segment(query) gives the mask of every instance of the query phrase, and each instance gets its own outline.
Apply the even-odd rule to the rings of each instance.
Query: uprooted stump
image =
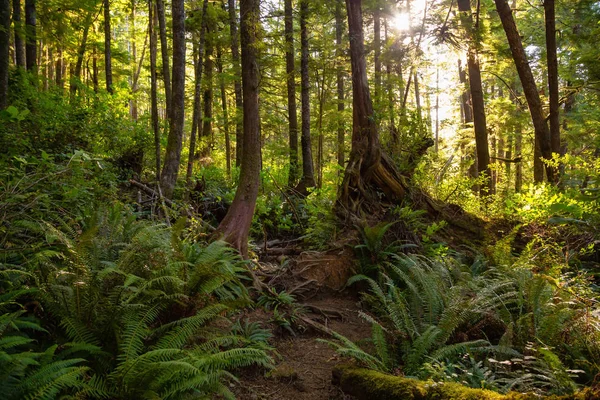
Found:
[[[345,393],[355,397],[359,400],[451,400],[535,400],[543,399],[550,400],[591,400],[599,398],[600,391],[593,388],[587,388],[577,393],[570,395],[541,397],[531,393],[523,393],[511,392],[504,395],[489,390],[468,388],[457,383],[439,383],[422,381],[390,375],[367,369],[350,366],[338,366],[333,370],[332,382],[340,387]]]

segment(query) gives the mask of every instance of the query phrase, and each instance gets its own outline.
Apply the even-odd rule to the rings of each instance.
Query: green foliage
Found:
[[[279,292],[273,288],[269,288],[257,299],[257,305],[263,307],[268,311],[272,311],[273,315],[271,321],[294,336],[296,336],[296,333],[294,329],[302,328],[302,326],[299,322],[299,316],[305,312],[302,306],[298,305],[294,296],[283,290]]]
[[[59,364],[42,364],[40,374],[51,368],[53,373],[44,378],[53,383],[53,377],[72,378],[67,382],[57,381],[55,393],[78,390],[87,397],[136,398],[182,398],[192,393],[201,394],[220,393],[232,397],[225,381],[231,378],[229,371],[250,365],[269,366],[268,347],[263,340],[268,334],[259,331],[260,335],[248,338],[216,332],[209,324],[230,309],[227,305],[248,304],[247,292],[241,283],[245,278],[243,264],[237,255],[221,241],[206,246],[181,240],[182,222],[171,228],[137,220],[124,206],[117,204],[113,208],[94,212],[82,219],[77,230],[64,226],[43,225],[47,244],[52,252],[30,267],[32,276],[39,285],[39,297],[47,314],[43,318],[53,320],[60,328],[55,327],[51,333],[65,349],[60,354],[70,356]],[[25,372],[10,379],[20,386],[29,379]],[[28,345],[30,341],[22,340],[19,346]],[[86,376],[85,384],[79,382]],[[52,346],[47,352],[53,354]]]

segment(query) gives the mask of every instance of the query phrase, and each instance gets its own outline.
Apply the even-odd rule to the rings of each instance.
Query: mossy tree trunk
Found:
[[[389,157],[382,152],[377,127],[373,117],[373,107],[369,90],[363,38],[361,0],[346,0],[350,38],[350,50],[352,73],[353,105],[353,121],[352,146],[343,182],[338,195],[337,206],[338,212],[344,214],[357,214],[363,211],[369,211],[379,206],[380,198],[377,192],[383,192],[389,200],[401,200],[405,195],[406,189],[401,177]]]

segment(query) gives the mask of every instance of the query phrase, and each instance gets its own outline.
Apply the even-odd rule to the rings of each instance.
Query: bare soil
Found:
[[[271,327],[276,334],[270,344],[276,348],[275,367],[271,372],[260,369],[243,372],[239,382],[232,388],[238,399],[259,400],[273,399],[284,400],[309,400],[324,399],[339,400],[352,399],[331,383],[332,369],[338,364],[349,360],[342,360],[330,346],[318,339],[332,340],[330,336],[306,326],[295,328],[296,336],[279,329],[270,322],[271,314],[261,309],[255,309],[243,317],[251,321],[260,321],[262,325]],[[281,273],[275,280],[278,287],[285,287],[288,292],[293,291],[298,303],[304,305],[307,310],[305,316],[354,341],[360,343],[370,339],[371,325],[359,316],[360,307],[358,295],[347,291],[338,291],[351,271],[351,261],[346,254],[306,254],[295,259],[282,277]],[[293,290],[301,285],[303,290]],[[301,283],[310,283],[304,287]]]

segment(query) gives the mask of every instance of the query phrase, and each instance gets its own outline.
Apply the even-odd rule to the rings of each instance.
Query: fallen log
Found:
[[[600,392],[597,388],[587,388],[574,394],[561,396],[553,395],[544,397],[531,393],[524,393],[510,392],[504,395],[490,390],[469,388],[460,384],[451,382],[439,383],[428,381],[423,381],[402,377],[390,375],[367,369],[347,366],[337,366],[332,372],[332,383],[339,386],[344,393],[355,397],[359,400],[459,400],[538,400],[542,399],[551,400],[591,400],[599,398]]]

